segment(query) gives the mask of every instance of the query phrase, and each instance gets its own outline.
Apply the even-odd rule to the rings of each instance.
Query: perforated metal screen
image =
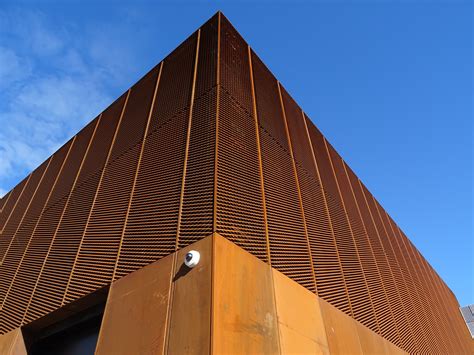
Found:
[[[52,311],[214,232],[218,232],[400,347],[411,353],[467,353],[470,341],[469,334],[458,311],[457,301],[447,286],[248,45],[222,14],[216,14],[130,89],[0,200],[0,332],[4,333]]]

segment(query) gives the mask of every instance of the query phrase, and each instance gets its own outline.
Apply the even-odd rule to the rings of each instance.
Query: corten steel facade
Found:
[[[28,323],[215,232],[220,234],[265,262],[391,342],[410,353],[469,353],[470,338],[459,311],[456,298],[439,276],[227,20],[219,12],[103,112],[0,200],[0,331],[4,333]]]

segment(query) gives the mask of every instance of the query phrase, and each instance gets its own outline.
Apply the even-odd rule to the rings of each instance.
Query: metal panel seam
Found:
[[[355,194],[354,189],[351,183],[347,172],[346,163],[343,161],[344,170],[348,179],[350,188],[355,201],[356,201],[356,208],[363,228],[372,254],[374,255],[374,260],[377,270],[380,281],[380,287],[382,288],[388,308],[390,313],[392,316],[393,323],[394,321],[395,323],[388,295],[385,286],[383,282],[383,278],[376,258],[375,259],[375,254],[373,249],[372,242],[369,238],[367,228],[363,219],[357,199]]]
[[[216,93],[217,97],[216,112],[215,145],[214,168],[214,191],[213,202],[214,200],[213,209],[213,227],[212,231],[213,233],[217,231],[217,200],[218,164],[218,157],[219,119],[219,112],[220,90],[221,86],[220,81],[220,68],[221,34],[221,14],[219,11],[218,16],[218,30],[217,53],[217,72],[216,85],[217,91]]]
[[[147,138],[148,131],[150,124],[152,114],[158,88],[160,81],[164,61],[162,61],[160,67],[154,90],[153,97],[151,102],[146,126],[144,131],[138,159],[135,171],[135,175],[129,197],[129,200],[124,222],[122,227],[122,231],[119,244],[114,268],[111,281],[115,280],[117,268],[120,258],[121,251],[126,228],[130,210],[130,207],[133,199],[136,183],[140,168],[143,153]]]
[[[213,275],[214,277],[213,268],[215,266],[214,259],[214,241],[215,243],[214,233],[216,233],[217,225],[217,202],[218,160],[218,140],[219,118],[220,85],[220,74],[221,28],[221,13],[219,10],[218,15],[218,27],[217,31],[218,33],[217,44],[216,83],[217,92],[216,93],[216,123],[215,128],[216,132],[215,143],[214,178],[214,193],[213,200],[214,198],[213,213],[213,231],[211,251],[212,258],[211,263],[211,298],[210,309],[211,313],[210,330],[210,354],[214,354],[213,341],[213,322],[214,298],[212,295],[213,291]]]
[[[32,175],[32,173],[31,172],[28,176],[27,180],[23,186],[22,190],[16,200],[14,205],[11,210],[9,215],[5,221],[1,231],[0,230],[0,234],[3,233],[4,229],[12,215],[22,195],[25,190]]]
[[[354,244],[354,248],[364,281],[369,300],[374,318],[377,326],[378,332],[380,332],[380,325],[375,310],[373,298],[369,287],[367,281],[363,265],[361,261],[359,252],[356,240],[354,235],[353,228],[350,221],[340,186],[336,173],[334,166],[333,160],[329,151],[326,138],[324,138],[324,143],[331,167],[331,171],[332,171],[337,188],[341,203],[351,236]]]
[[[8,202],[12,194],[11,193],[7,193],[6,199],[3,204],[1,210],[0,208],[0,213],[3,213],[4,205],[5,207]],[[5,197],[6,196],[2,197],[5,198]],[[1,230],[0,232],[1,234]]]
[[[268,264],[271,265],[271,258],[269,237],[268,228],[268,223],[267,216],[265,195],[264,182],[263,172],[261,151],[260,140],[260,136],[256,103],[255,90],[255,86],[254,82],[252,61],[251,54],[251,50],[250,46],[247,46],[248,50],[249,66],[251,85],[251,89],[253,108],[255,126],[256,134],[256,142],[258,151],[259,173],[261,190],[262,198],[262,203],[264,222],[266,242],[267,256],[268,260]]]
[[[307,125],[306,119],[303,111],[301,111],[309,143],[310,143],[310,149],[318,179],[321,185],[321,191],[324,202],[325,211],[327,216],[335,248],[338,258],[338,262],[340,270],[341,270],[342,278],[344,282],[344,287],[349,306],[349,309],[353,318],[353,313],[352,306],[347,287],[346,279],[344,273],[342,266],[341,260],[335,238],[334,228],[333,228],[326,197],[325,194],[323,182],[320,175],[318,166],[310,134]]]
[[[362,187],[362,182],[358,178],[359,187],[362,191],[362,192],[367,209],[371,219],[372,223],[373,224],[382,249],[386,249],[385,248],[382,242],[380,234],[378,230],[372,214],[372,212],[369,207],[368,202]],[[396,290],[398,297],[400,303],[403,303],[399,292],[398,286],[393,273],[392,268],[388,259],[387,254],[384,250],[384,256],[386,260],[394,286]],[[399,329],[396,323],[395,315],[392,312],[392,318],[393,316],[395,330],[398,336],[398,338],[400,342],[400,344],[403,344]]]
[[[278,92],[285,130],[288,142],[290,157],[292,165],[294,179],[298,197],[305,235],[307,248],[308,248],[308,255],[310,259],[311,271],[314,287],[315,292],[317,295],[317,290],[315,274],[312,254],[309,241],[307,225],[306,220],[301,193],[297,171],[294,157],[290,134],[289,132],[285,109],[282,97],[280,83],[281,82],[277,81]]]
[[[32,202],[34,199],[36,194],[47,171],[54,156],[54,155],[49,158],[48,157],[48,162],[46,167],[42,174],[40,179],[37,184],[33,193],[30,199],[16,228],[14,233],[12,233],[11,238],[9,242],[5,252],[3,258],[0,262],[0,266],[4,261],[19,230],[21,225],[22,225],[23,221],[29,210]],[[30,234],[30,238],[31,240],[31,236]]]
[[[85,233],[87,229],[89,222],[94,206],[95,202],[100,186],[108,161],[109,156],[113,145],[113,140],[109,149],[108,155],[103,167],[99,181],[95,193],[93,201],[88,216],[84,229],[76,254],[66,286],[62,301],[61,300],[61,305],[64,305],[66,297],[75,268],[81,249]],[[98,126],[102,118],[102,112],[98,119]],[[116,129],[115,133],[119,130],[118,129],[120,122],[119,122]],[[116,137],[114,133],[114,138]],[[127,97],[128,99],[128,94]]]
[[[411,282],[414,286],[412,274],[410,273],[410,269],[406,260],[405,257],[407,250],[403,250],[401,246],[400,235],[397,236],[391,224],[390,223],[390,227],[395,237],[395,242],[400,250],[401,258],[405,266],[408,271],[408,276],[411,280]],[[424,338],[425,343],[429,343],[429,338],[426,334],[425,327],[420,327]],[[417,287],[413,287],[415,291],[415,295],[420,303],[421,297],[419,291]],[[418,311],[415,316],[421,326],[423,322],[419,317]],[[410,299],[410,301],[415,309],[416,307],[413,299]],[[405,284],[409,283],[405,280],[405,276],[402,272],[402,277],[404,278]],[[422,312],[426,314],[426,309],[422,307]],[[411,294],[409,298],[412,298]]]
[[[39,273],[37,279],[33,288],[25,310],[21,324],[23,324],[25,320],[27,314],[37,287],[40,280],[49,255],[57,233],[61,224],[64,214],[67,208],[74,189],[79,176],[89,151],[89,149],[93,140],[98,126],[99,121],[98,119],[94,127],[94,130],[90,138],[79,168],[77,172],[75,177],[65,204],[61,213],[61,215],[52,238],[46,255],[44,259]]]
[[[5,259],[18,231],[18,230],[23,222],[23,220],[30,207],[31,203],[33,200],[40,185],[43,180],[43,178],[48,170],[50,164],[54,156],[49,158],[48,164],[41,177],[40,181],[39,181],[31,198],[16,229],[15,233],[13,233],[11,239],[6,251],[0,264],[1,265]],[[0,309],[2,309],[9,294],[17,275],[27,251],[33,236],[33,232],[30,236],[23,252],[12,279],[11,280],[4,298],[1,305],[0,304]],[[42,209],[43,210],[46,205],[46,201]],[[39,218],[38,219],[35,226],[38,224]]]
[[[182,216],[183,202],[184,200],[185,182],[187,170],[187,165],[189,150],[190,139],[192,123],[193,109],[194,105],[195,89],[197,73],[198,61],[199,57],[200,39],[201,29],[198,30],[197,38],[193,78],[192,89],[190,101],[189,118],[186,136],[186,143],[184,159],[182,179],[182,184],[181,188],[178,215],[177,228],[175,250],[178,250],[179,242],[180,228]]]
[[[35,235],[36,229],[39,223],[40,219],[39,217],[31,234],[31,237],[26,247],[12,279],[3,301],[1,305],[0,304],[0,309],[2,309],[3,305],[6,300],[15,281],[18,273],[23,263],[26,254],[29,249],[30,244],[33,236]],[[67,153],[61,165],[60,169],[50,190],[41,212],[40,216],[42,215],[47,205],[58,180],[64,166],[69,156],[70,151],[71,151],[77,136],[74,136],[70,145]]]
[[[395,253],[390,236],[388,233],[387,228],[384,222],[379,209],[378,204],[373,195],[372,194],[372,198],[374,201],[377,212],[382,223],[383,228],[384,228],[387,239],[390,246],[394,255],[394,259],[398,268],[400,270],[400,266],[399,261],[396,256]],[[413,339],[414,339],[413,329],[412,329],[409,321],[408,320],[408,316],[405,305],[405,302],[402,302],[402,306],[403,312],[407,321],[407,324],[410,330],[412,340]],[[404,284],[406,289],[406,284],[405,279],[403,273],[401,273],[402,279]],[[397,285],[398,290],[402,285],[398,284]]]

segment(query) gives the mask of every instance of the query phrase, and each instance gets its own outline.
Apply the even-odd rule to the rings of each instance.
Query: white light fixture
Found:
[[[198,251],[192,250],[185,255],[184,262],[187,267],[192,268],[196,266],[199,263],[200,259],[200,254]]]

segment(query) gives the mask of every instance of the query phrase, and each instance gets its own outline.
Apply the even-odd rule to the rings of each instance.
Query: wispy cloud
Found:
[[[114,25],[77,30],[73,24],[57,24],[38,11],[22,11],[18,10],[0,11],[0,197],[11,188],[23,177],[43,161],[68,139],[110,103],[116,94],[119,78],[127,77],[126,66],[134,60],[120,40],[120,33],[109,31]]]

